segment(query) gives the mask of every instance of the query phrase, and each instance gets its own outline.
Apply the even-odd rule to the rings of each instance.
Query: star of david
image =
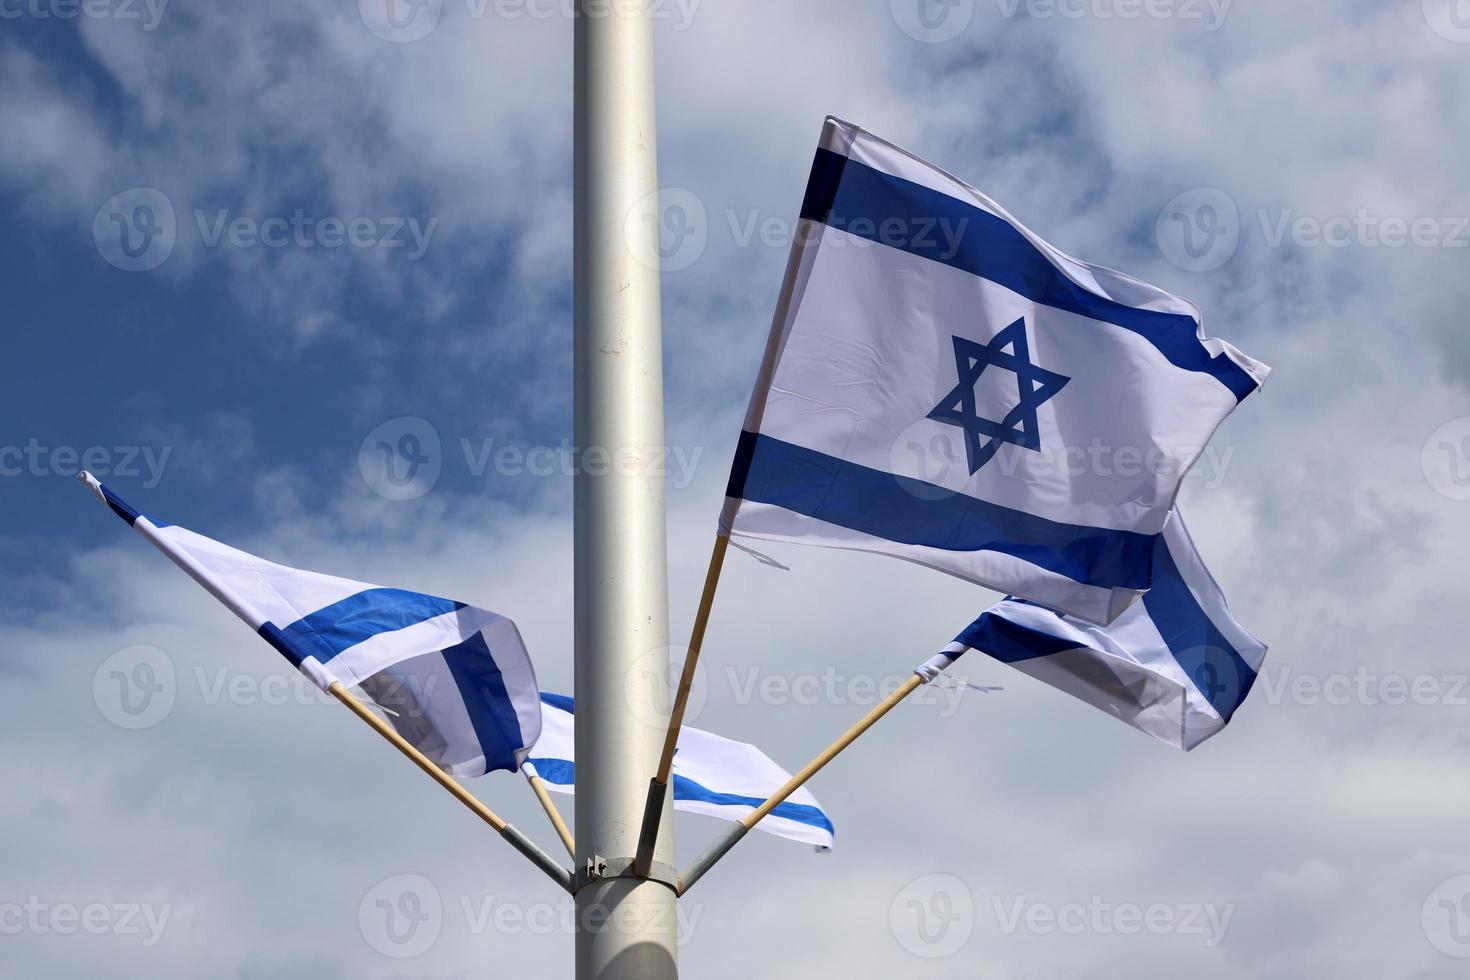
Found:
[[[1037,409],[1058,394],[1071,379],[1032,364],[1024,319],[1019,319],[996,335],[986,346],[958,336],[952,337],[958,383],[928,415],[929,419],[964,429],[969,471],[972,476],[988,463],[1004,444],[1013,444],[1038,453],[1041,447]],[[1012,372],[1016,375],[1018,403],[999,422],[981,417],[977,405],[976,386],[983,373],[991,367]]]

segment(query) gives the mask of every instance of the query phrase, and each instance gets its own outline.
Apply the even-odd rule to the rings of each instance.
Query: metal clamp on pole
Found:
[[[658,882],[678,893],[677,881],[678,875],[677,869],[662,862],[652,862],[649,874],[638,874],[635,868],[636,861],[632,858],[606,858],[595,856],[588,859],[572,880],[571,890],[573,894],[590,884],[606,879],[629,878]]]

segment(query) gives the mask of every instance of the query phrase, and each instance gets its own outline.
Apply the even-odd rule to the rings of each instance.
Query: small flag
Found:
[[[137,512],[85,471],[79,477],[117,514],[244,621],[324,691],[339,681],[345,687],[357,686],[384,710],[397,732],[452,776],[469,777],[500,769],[517,771],[540,733],[537,678],[515,623],[494,613],[425,594],[386,588],[275,564],[177,526],[155,520]]]
[[[1100,623],[1109,622],[1151,586],[1153,549],[1185,474],[1223,420],[1266,379],[1269,368],[1203,333],[1201,314],[1191,303],[1121,273],[1080,262],[1047,244],[978,191],[926,162],[848,123],[828,118],[810,179],[786,280],[732,470],[721,531],[751,538],[878,552],[906,559]]]
[[[1134,607],[1102,629],[1025,601],[1006,599],[981,616],[944,652],[951,660],[973,648],[1093,705],[1186,752],[1221,731],[1250,692],[1268,648],[1234,619],[1219,587],[1205,567],[1176,508],[1156,548],[1153,586]]]
[[[735,822],[743,819],[789,781],[790,775],[754,746],[686,726],[680,732],[673,768],[674,808]],[[574,704],[572,698],[542,692],[542,735],[526,765],[555,792],[574,793]],[[803,787],[754,827],[781,837],[815,845],[821,851],[832,849],[835,828],[814,796]]]

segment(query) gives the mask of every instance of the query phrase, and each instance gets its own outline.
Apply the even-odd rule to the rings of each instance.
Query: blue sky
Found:
[[[972,680],[1007,690],[901,711],[813,786],[838,825],[838,850],[820,859],[778,841],[751,841],[702,886],[682,958],[690,975],[996,977],[1452,977],[1464,969],[1448,912],[1470,889],[1465,842],[1463,556],[1470,539],[1470,342],[1466,342],[1470,13],[1449,0],[1322,5],[1182,0],[1029,0],[706,0],[658,4],[660,151],[668,270],[663,279],[668,441],[686,463],[670,485],[671,636],[686,635],[731,452],[765,336],[814,144],[827,113],[850,119],[970,181],[1059,248],[1184,294],[1206,311],[1206,328],[1275,368],[1267,387],[1227,423],[1184,491],[1194,535],[1241,621],[1273,646],[1264,683],[1225,734],[1186,758],[997,665],[974,665]],[[0,934],[0,954],[24,976],[459,977],[489,962],[542,975],[570,965],[569,936],[477,920],[486,900],[523,912],[555,911],[555,895],[331,709],[292,688],[273,656],[94,503],[70,476],[82,455],[135,470],[106,480],[135,505],[270,557],[342,575],[456,596],[517,618],[548,690],[570,690],[570,478],[554,460],[570,434],[571,25],[556,6],[433,1],[415,41],[380,37],[379,2],[131,5],[64,18],[65,0],[0,1],[0,262],[8,372],[0,394],[0,735],[4,740],[0,903],[140,903],[172,915],[156,945],[131,935]],[[883,558],[772,547],[790,573],[733,558],[713,622],[698,723],[797,766],[863,710],[847,685],[812,702],[750,693],[838,673],[847,680],[902,674],[996,597]],[[412,961],[381,956],[358,908],[405,873],[429,881],[445,910],[438,942]],[[1025,911],[1092,903],[1233,911],[1218,943],[1179,925],[1162,935],[1027,927]],[[894,916],[948,874],[971,903],[964,944],[937,956]],[[113,664],[166,664],[172,708],[144,729],[121,727],[105,688]],[[488,778],[474,789],[527,827],[544,830],[524,787]],[[116,220],[165,232],[154,268],[131,272]],[[386,482],[380,443],[426,452],[418,484]],[[301,213],[314,231],[273,248],[252,236]],[[680,853],[695,852],[714,825],[681,821]],[[1425,698],[1392,695],[1393,678],[1421,685]],[[357,220],[362,243],[325,247]],[[244,230],[213,238],[222,214]]]

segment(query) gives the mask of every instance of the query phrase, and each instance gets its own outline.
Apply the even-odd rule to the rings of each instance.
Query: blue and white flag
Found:
[[[754,746],[686,726],[680,731],[673,767],[673,806],[680,810],[708,815],[733,822],[743,819],[789,781],[790,775]],[[575,771],[574,752],[575,736],[573,699],[543,692],[542,735],[525,767],[540,777],[552,791],[574,793]],[[820,850],[830,850],[834,842],[834,828],[825,811],[809,791],[802,787],[754,828],[785,838],[815,845]]]
[[[339,682],[345,687],[357,686],[385,710],[390,723],[401,735],[452,776],[472,777],[496,770],[517,770],[534,745],[542,727],[537,683],[528,653],[514,622],[494,613],[430,595],[380,587],[272,563],[182,528],[141,515],[86,472],[79,475],[104,503],[250,626],[324,691]]]
[[[733,467],[721,531],[753,538],[877,552],[906,559],[1100,623],[1108,623],[1151,586],[1154,547],[1184,476],[1221,423],[1267,376],[1269,368],[1203,333],[1201,314],[1191,303],[1123,274],[1075,260],[1047,244],[977,190],[903,150],[843,121],[828,119],[809,183],[787,275]]]
[[[1162,740],[1187,751],[1221,731],[1251,690],[1268,648],[1234,619],[1219,587],[1205,567],[1176,508],[1155,549],[1154,585],[1136,605],[1103,629],[1024,601],[1006,599],[981,616],[944,652],[950,662],[972,648],[1097,707]]]

